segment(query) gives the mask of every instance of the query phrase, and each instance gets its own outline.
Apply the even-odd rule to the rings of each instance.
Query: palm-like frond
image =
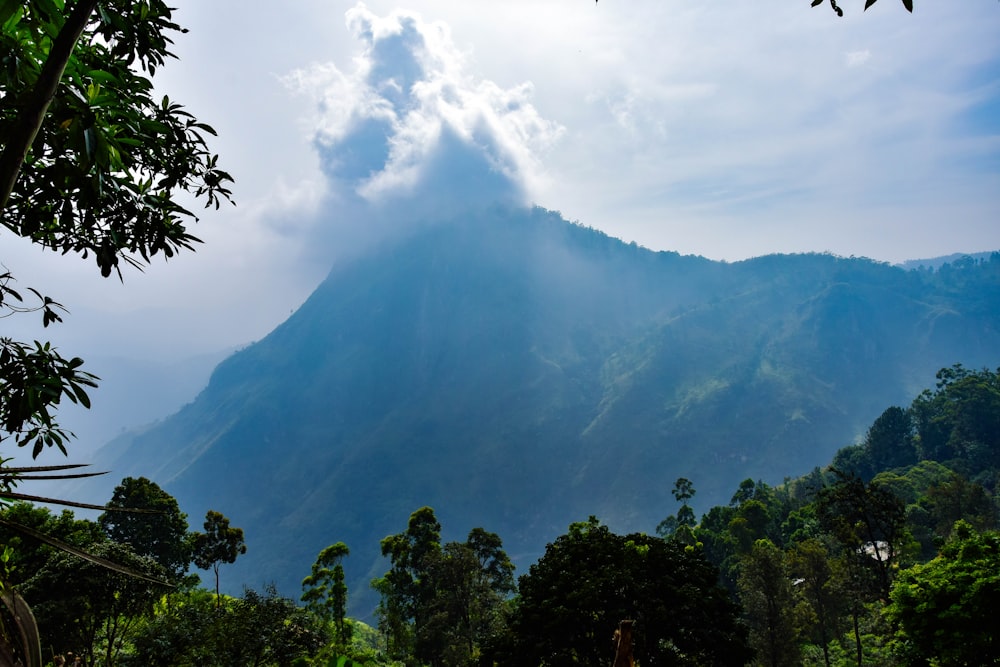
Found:
[[[0,641],[0,663],[12,665],[23,664],[27,667],[39,667],[43,664],[40,638],[37,624],[30,608],[22,597],[13,588],[4,588],[0,593],[0,602],[3,606],[0,610],[0,633],[7,641]],[[9,626],[16,630],[16,635],[12,635]]]

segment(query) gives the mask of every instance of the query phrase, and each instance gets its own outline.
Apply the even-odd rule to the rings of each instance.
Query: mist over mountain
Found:
[[[628,245],[548,211],[498,208],[420,227],[355,259],[338,264],[302,307],[267,337],[224,360],[195,400],[147,430],[123,435],[100,451],[95,464],[115,479],[146,475],[176,497],[197,529],[207,509],[220,510],[246,531],[249,552],[223,571],[223,585],[232,592],[272,582],[293,598],[319,550],[339,540],[352,549],[346,564],[355,614],[367,615],[375,605],[367,582],[387,569],[379,554],[380,538],[404,530],[409,513],[424,505],[433,506],[448,539],[461,539],[476,525],[498,533],[522,572],[569,523],[595,515],[618,531],[650,531],[677,507],[669,491],[679,475],[694,481],[697,508],[726,503],[740,481],[748,477],[776,483],[827,462],[837,448],[856,441],[888,405],[907,405],[943,365],[995,366],[1000,353],[1000,261],[996,258],[943,272],[910,272],[878,262],[820,254],[776,256],[726,263]],[[105,501],[109,493],[90,487],[91,500]]]

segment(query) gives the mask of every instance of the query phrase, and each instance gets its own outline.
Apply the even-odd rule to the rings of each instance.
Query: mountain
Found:
[[[523,572],[570,523],[595,515],[618,531],[651,530],[677,507],[669,492],[679,475],[695,482],[697,507],[726,503],[740,481],[748,477],[774,483],[828,461],[837,448],[855,441],[889,404],[907,405],[941,367],[995,365],[1000,355],[1000,260],[976,264],[946,274],[913,272],[863,259],[816,255],[768,256],[731,264],[628,245],[537,208],[531,211],[494,210],[420,228],[354,260],[337,265],[297,312],[265,338],[219,363],[204,391],[179,411],[145,431],[123,436],[102,449],[96,464],[117,478],[144,475],[177,497],[195,528],[208,508],[220,510],[246,531],[249,552],[222,573],[229,590],[275,582],[283,594],[294,596],[319,550],[341,540],[352,550],[346,562],[355,614],[368,614],[375,604],[367,582],[387,569],[378,552],[381,537],[404,530],[410,513],[423,505],[434,507],[447,539],[462,539],[476,525],[498,533]]]

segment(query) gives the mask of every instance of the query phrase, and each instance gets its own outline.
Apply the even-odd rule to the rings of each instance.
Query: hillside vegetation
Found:
[[[907,408],[889,407],[872,423],[861,443],[838,451],[832,464],[775,486],[748,479],[739,484],[728,504],[713,507],[697,522],[689,501],[698,493],[694,482],[680,477],[672,487],[679,509],[658,524],[657,535],[615,533],[594,516],[571,524],[519,578],[498,534],[475,527],[464,541],[445,541],[434,509],[424,506],[411,513],[405,529],[379,540],[384,573],[369,582],[379,599],[376,629],[346,615],[349,591],[342,569],[352,550],[342,542],[323,548],[302,584],[302,607],[269,586],[262,592],[247,589],[240,598],[217,597],[184,574],[193,559],[205,568],[204,534],[185,535],[185,518],[172,498],[148,480],[123,480],[111,502],[118,507],[161,507],[162,514],[119,515],[108,512],[96,523],[18,503],[4,509],[3,518],[32,526],[176,584],[175,590],[72,562],[72,556],[4,532],[6,578],[31,601],[50,654],[71,650],[106,665],[419,665],[456,667],[476,665],[607,665],[630,656],[638,665],[984,665],[1000,663],[1000,641],[992,614],[1000,600],[1000,494],[1000,369],[975,371],[957,365],[940,370],[936,387],[922,392]],[[225,517],[209,511],[205,530]]]

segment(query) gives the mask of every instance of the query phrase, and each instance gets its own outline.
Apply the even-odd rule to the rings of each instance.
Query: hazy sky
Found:
[[[67,322],[43,334],[6,319],[5,330],[22,337],[47,336],[66,354],[107,361],[93,371],[114,377],[112,358],[139,357],[179,367],[180,360],[259,340],[296,308],[337,260],[397,232],[408,217],[430,217],[479,200],[535,203],[614,236],[646,246],[730,261],[775,252],[826,251],[890,261],[1000,248],[1000,4],[997,0],[919,1],[912,16],[895,0],[882,0],[866,13],[861,0],[841,0],[846,16],[799,1],[589,0],[419,1],[354,3],[310,0],[247,4],[244,0],[175,0],[177,21],[191,31],[175,40],[178,57],[157,78],[159,87],[220,132],[214,147],[234,177],[237,206],[205,213],[193,231],[207,243],[197,252],[126,275],[124,283],[100,279],[92,263],[40,252],[6,237],[3,261],[24,285],[36,286],[71,308]],[[145,386],[168,383],[153,373]]]

